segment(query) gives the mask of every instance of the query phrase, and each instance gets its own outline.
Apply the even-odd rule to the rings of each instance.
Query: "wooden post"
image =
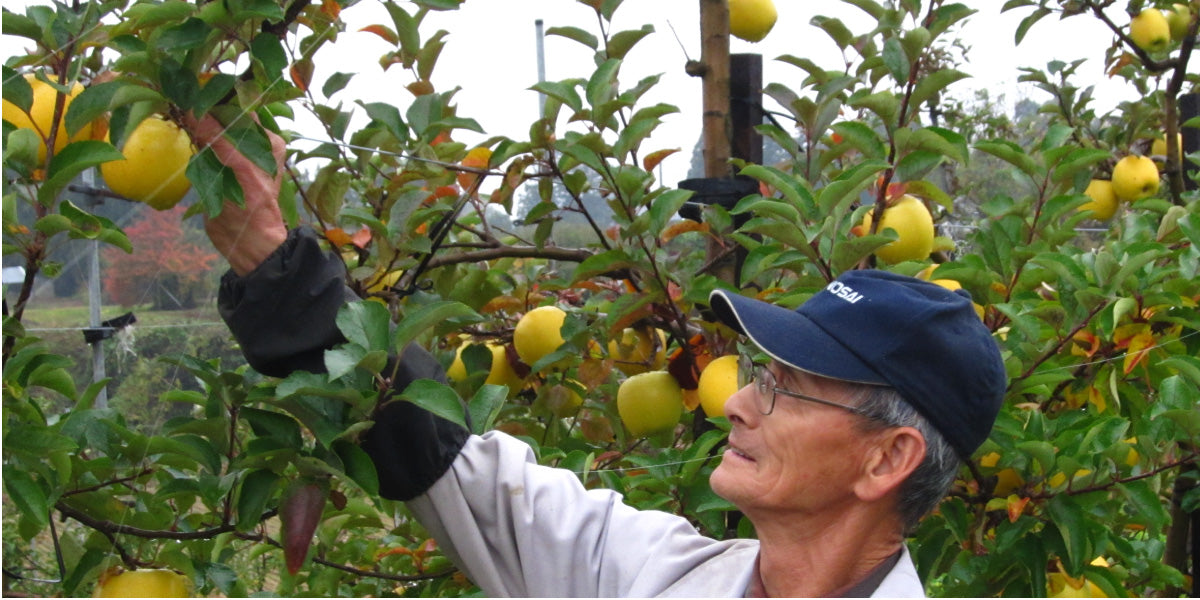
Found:
[[[701,61],[704,67],[702,92],[704,173],[706,177],[728,177],[732,175],[728,160],[731,154],[729,110],[730,103],[729,14],[727,0],[700,0]]]

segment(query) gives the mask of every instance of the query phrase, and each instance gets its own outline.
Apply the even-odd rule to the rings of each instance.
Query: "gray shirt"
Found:
[[[471,437],[448,471],[423,495],[408,503],[417,518],[434,536],[443,550],[488,596],[558,597],[744,597],[754,575],[759,546],[756,539],[717,540],[701,535],[685,518],[659,511],[641,511],[624,504],[619,493],[604,489],[587,490],[572,472],[538,465],[528,445],[499,431]],[[924,597],[924,590],[906,548],[874,592],[875,597]]]

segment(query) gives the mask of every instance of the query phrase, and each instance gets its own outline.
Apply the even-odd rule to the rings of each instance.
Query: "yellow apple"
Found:
[[[1118,201],[1111,182],[1106,180],[1092,179],[1084,192],[1091,200],[1076,209],[1081,211],[1088,210],[1092,211],[1093,218],[1100,220],[1109,220],[1115,215],[1118,205]]]
[[[734,36],[747,41],[754,42],[761,41],[771,30],[777,21],[777,10],[772,0],[728,0],[730,33]]]
[[[1113,169],[1111,182],[1113,190],[1119,200],[1130,202],[1153,195],[1158,191],[1160,183],[1158,168],[1149,157],[1129,155],[1119,160]]]
[[[1170,26],[1161,11],[1153,8],[1146,8],[1131,20],[1129,32],[1131,38],[1138,47],[1150,52],[1160,52],[1167,48],[1171,40]]]
[[[514,330],[513,339],[514,346],[521,360],[531,366],[545,356],[556,350],[564,341],[561,334],[561,329],[566,317],[566,312],[555,306],[548,305],[539,307],[527,312],[518,322]]]
[[[1192,12],[1188,5],[1183,3],[1175,3],[1170,11],[1166,11],[1164,15],[1168,23],[1171,37],[1173,41],[1182,41],[1187,32],[1189,26],[1192,19]]]
[[[183,575],[167,569],[140,569],[109,576],[102,576],[94,597],[105,598],[190,597],[191,581]]]
[[[2,104],[2,118],[18,128],[30,129],[36,132],[41,141],[38,151],[38,166],[45,162],[47,151],[47,140],[54,121],[54,112],[59,92],[52,86],[38,79],[32,72],[23,77],[32,89],[33,101],[28,114],[13,104],[4,100]],[[66,95],[55,138],[54,150],[57,154],[71,141],[86,139],[91,135],[91,127],[83,127],[71,138],[63,125],[63,119],[72,100],[85,90],[82,84],[75,82],[70,93]]]
[[[895,230],[898,235],[898,239],[876,250],[876,256],[889,264],[894,264],[905,261],[926,259],[932,252],[935,234],[932,216],[922,201],[911,195],[906,195],[885,209],[878,228],[880,232],[888,228]],[[870,232],[872,221],[872,212],[868,212],[863,221],[862,232]]]
[[[683,411],[683,392],[675,378],[667,371],[652,371],[628,377],[618,388],[617,399],[618,414],[628,431],[635,437],[641,437],[670,430],[678,423]]]
[[[155,116],[144,119],[125,140],[121,150],[125,159],[102,163],[99,168],[105,182],[112,191],[131,200],[143,202],[158,210],[166,210],[175,206],[191,188],[191,183],[186,176],[186,168],[195,151],[188,134],[173,123]]]
[[[489,373],[484,383],[508,386],[510,394],[519,391],[523,386],[524,381],[514,370],[507,357],[507,353],[503,345],[493,342],[489,342],[484,345],[490,350],[492,356]],[[462,353],[468,344],[459,345],[454,361],[447,370],[447,376],[454,380],[459,381],[467,377],[466,367],[461,357]]]
[[[609,356],[613,358],[616,368],[628,375],[633,375],[649,371],[662,369],[666,360],[666,337],[663,331],[656,329],[646,327],[642,328],[625,328],[619,340],[615,339],[609,341],[608,348]]]
[[[1162,156],[1165,158],[1167,155],[1167,143],[1166,136],[1165,133],[1162,137],[1155,139],[1152,143],[1150,153],[1153,156]],[[1177,158],[1181,160],[1183,152],[1183,144],[1182,133],[1177,133]]]
[[[724,416],[724,407],[726,400],[738,390],[738,357],[734,355],[726,355],[715,359],[706,366],[699,377],[697,391],[701,405],[706,415],[713,417]]]

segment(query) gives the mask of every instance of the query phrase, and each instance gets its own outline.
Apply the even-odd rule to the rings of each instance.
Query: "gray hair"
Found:
[[[913,427],[924,437],[926,445],[925,456],[919,465],[901,485],[897,507],[907,532],[912,532],[923,516],[935,508],[946,495],[953,484],[961,466],[961,461],[953,448],[926,418],[922,415],[893,388],[886,386],[860,385],[856,403],[869,422],[876,422],[886,427]]]

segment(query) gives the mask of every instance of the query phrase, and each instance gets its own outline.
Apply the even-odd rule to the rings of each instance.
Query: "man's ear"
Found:
[[[911,427],[887,428],[877,433],[875,443],[864,458],[862,475],[854,487],[855,494],[864,501],[872,501],[880,499],[898,488],[920,464],[925,456],[926,446],[924,438],[919,431]]]

